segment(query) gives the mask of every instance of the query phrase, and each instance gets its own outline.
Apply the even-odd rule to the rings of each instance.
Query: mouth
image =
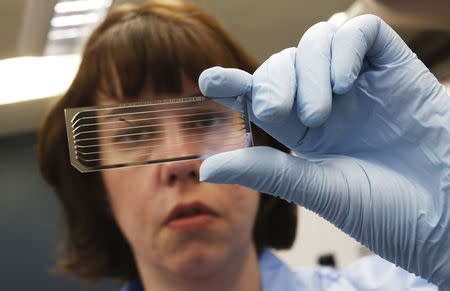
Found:
[[[204,204],[200,202],[191,202],[193,203],[182,204],[178,204],[169,214],[166,220],[166,226],[175,231],[182,232],[197,231],[206,228],[214,219],[218,214],[210,208]]]

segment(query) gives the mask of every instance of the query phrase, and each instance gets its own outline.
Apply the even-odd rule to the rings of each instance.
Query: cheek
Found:
[[[149,220],[157,221],[158,211],[155,200],[158,185],[157,180],[157,171],[150,166],[138,167],[109,170],[102,173],[103,179],[107,192],[109,202],[114,216],[120,228],[131,244],[136,242],[139,233],[146,231],[152,231],[148,224]]]
[[[255,214],[258,207],[260,196],[259,192],[242,186],[234,185],[230,185],[228,186],[232,188],[230,192],[231,192],[231,196],[234,196],[234,200],[239,201],[241,205],[241,207],[246,209],[250,212]]]
[[[241,186],[233,185],[221,185],[225,194],[220,197],[226,201],[221,201],[222,205],[227,205],[227,212],[236,227],[241,229],[240,232],[252,232],[254,223],[256,216],[259,204],[260,195],[257,191],[247,188]]]

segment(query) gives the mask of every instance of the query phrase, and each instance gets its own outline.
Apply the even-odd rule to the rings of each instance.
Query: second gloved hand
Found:
[[[298,47],[285,50],[271,57],[252,75],[236,69],[211,68],[202,73],[199,82],[202,93],[232,107],[235,102],[248,102],[252,121],[295,152],[295,157],[267,147],[249,148],[213,156],[201,164],[201,181],[242,185],[292,201],[314,211],[386,259],[436,284],[443,290],[450,290],[450,101],[445,89],[409,49],[393,30],[377,17],[366,15],[353,19],[339,29],[327,23],[319,23],[306,32]]]

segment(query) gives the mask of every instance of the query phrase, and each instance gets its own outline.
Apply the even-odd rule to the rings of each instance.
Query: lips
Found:
[[[167,223],[168,223],[174,220],[191,217],[197,215],[203,215],[201,214],[217,216],[217,213],[208,207],[204,204],[200,202],[192,202],[194,203],[182,204],[178,204],[170,213],[167,219]]]
[[[177,231],[182,231],[180,232],[199,230],[205,228],[218,214],[210,208],[204,204],[200,202],[194,202],[188,203],[178,204],[169,214],[166,220],[166,225],[170,228]]]

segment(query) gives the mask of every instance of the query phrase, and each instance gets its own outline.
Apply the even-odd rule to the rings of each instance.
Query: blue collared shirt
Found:
[[[317,266],[303,269],[297,272],[294,272],[269,250],[265,249],[259,258],[260,275],[262,282],[262,291],[307,291],[305,290],[324,291],[389,291],[395,290],[412,291],[438,291],[437,287],[429,283],[423,279],[402,269],[375,255],[362,258],[351,265],[342,272],[330,267]],[[123,287],[121,291],[144,291],[140,281],[136,280],[130,282]]]

